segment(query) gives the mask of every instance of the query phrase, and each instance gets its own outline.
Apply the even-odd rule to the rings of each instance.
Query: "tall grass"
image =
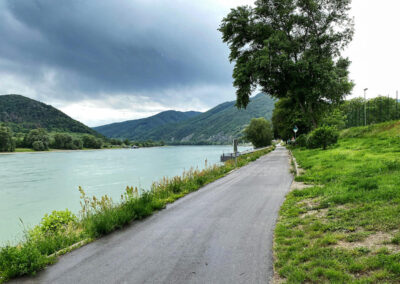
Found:
[[[81,194],[81,210],[79,218],[68,211],[55,211],[51,214],[45,216],[40,224],[26,232],[24,241],[16,246],[8,245],[0,249],[0,282],[16,277],[27,275],[33,275],[47,265],[54,262],[59,251],[67,251],[70,246],[82,241],[90,241],[122,228],[134,221],[142,219],[165,207],[169,203],[173,202],[189,193],[197,190],[203,186],[224,176],[234,169],[235,165],[233,161],[229,161],[219,166],[215,165],[202,170],[194,169],[185,172],[180,176],[169,178],[164,178],[158,182],[154,182],[149,190],[139,193],[138,188],[127,187],[119,202],[114,201],[106,195],[100,198],[87,196],[82,188],[78,188]],[[272,151],[273,147],[257,151],[238,158],[237,166],[241,167]]]

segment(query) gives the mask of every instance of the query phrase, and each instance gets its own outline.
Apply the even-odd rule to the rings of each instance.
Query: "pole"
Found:
[[[237,167],[237,159],[238,145],[238,141],[239,140],[235,139],[233,141],[234,152],[235,158],[235,167]]]
[[[368,89],[369,88],[365,88],[364,91],[364,126],[368,125],[367,124],[366,108],[366,92]]]

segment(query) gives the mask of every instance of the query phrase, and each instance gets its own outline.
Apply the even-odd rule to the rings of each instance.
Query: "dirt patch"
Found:
[[[290,189],[291,191],[294,190],[301,190],[307,188],[313,187],[313,185],[302,183],[304,182],[299,182],[293,181],[293,182]]]
[[[321,209],[317,210],[312,210],[308,211],[305,213],[300,215],[299,217],[303,219],[309,216],[315,217],[317,218],[321,218],[326,217],[328,210],[329,209]]]
[[[308,210],[308,211],[312,210],[316,210],[319,206],[320,205],[320,201],[319,198],[308,198],[310,199],[305,199],[299,202],[298,201],[298,205]]]
[[[352,242],[342,241],[338,241],[338,242],[334,247],[338,248],[342,248],[350,250],[363,247],[363,248],[367,248],[372,251],[376,251],[383,248],[387,248],[388,249],[392,252],[400,252],[400,246],[392,244],[391,243],[393,236],[392,234],[381,232],[376,232],[378,233],[372,234],[361,241]]]
[[[281,278],[279,274],[275,271],[274,270],[274,275],[271,282],[274,284],[278,284],[285,283],[286,280],[283,278]]]

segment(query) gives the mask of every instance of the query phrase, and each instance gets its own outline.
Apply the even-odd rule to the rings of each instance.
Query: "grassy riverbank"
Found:
[[[304,174],[296,178],[297,181],[314,184],[311,188],[293,191],[289,194],[280,211],[280,217],[276,228],[274,249],[276,257],[275,267],[283,282],[294,283],[400,283],[400,126],[400,122],[390,122],[377,125],[349,129],[342,132],[338,145],[325,151],[319,150],[295,149],[293,152],[300,166],[305,170]]]
[[[200,171],[192,169],[180,176],[169,179],[165,178],[153,184],[150,190],[139,195],[138,189],[130,187],[122,194],[119,203],[106,196],[99,198],[85,196],[84,190],[80,188],[82,210],[80,216],[76,216],[68,211],[58,211],[44,217],[39,225],[32,229],[27,231],[25,235],[25,240],[16,246],[7,246],[0,248],[0,282],[16,277],[34,274],[56,260],[58,255],[68,251],[79,246],[124,227],[134,221],[142,219],[152,214],[156,211],[165,208],[166,204],[173,202],[189,193],[197,190],[203,186],[224,176],[235,168],[234,163],[230,161],[221,166],[212,166]],[[271,151],[273,147],[238,157],[238,168],[246,165]]]

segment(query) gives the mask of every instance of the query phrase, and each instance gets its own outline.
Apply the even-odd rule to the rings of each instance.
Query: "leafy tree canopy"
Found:
[[[219,30],[222,32],[224,42],[228,43],[230,50],[230,61],[235,63],[233,75],[234,85],[237,89],[237,107],[244,108],[248,105],[251,92],[259,85],[264,92],[278,98],[289,98],[295,101],[310,125],[316,129],[320,118],[325,109],[331,105],[342,101],[345,95],[349,94],[353,87],[353,83],[348,78],[350,61],[340,57],[341,50],[350,43],[354,32],[352,19],[348,16],[351,0],[257,0],[254,7],[242,6],[232,10],[223,20]]]
[[[42,129],[32,129],[24,138],[24,143],[27,147],[32,148],[36,151],[44,151],[49,149],[50,139],[49,135],[47,134],[46,130]]]
[[[10,128],[0,125],[0,152],[14,152],[15,150],[15,141],[13,140],[13,136],[11,131]]]
[[[296,126],[298,127],[298,131],[297,135],[305,134],[309,132],[310,128],[303,116],[301,111],[296,106],[296,102],[292,99],[288,98],[284,98],[279,100],[275,105],[272,118],[273,128],[275,137],[279,137],[286,141],[294,136],[293,128]]]
[[[271,145],[271,141],[273,137],[271,123],[264,118],[262,117],[260,118],[256,118],[252,119],[248,127],[244,130],[245,136],[245,138],[251,142],[256,148],[263,147],[270,145]]]

